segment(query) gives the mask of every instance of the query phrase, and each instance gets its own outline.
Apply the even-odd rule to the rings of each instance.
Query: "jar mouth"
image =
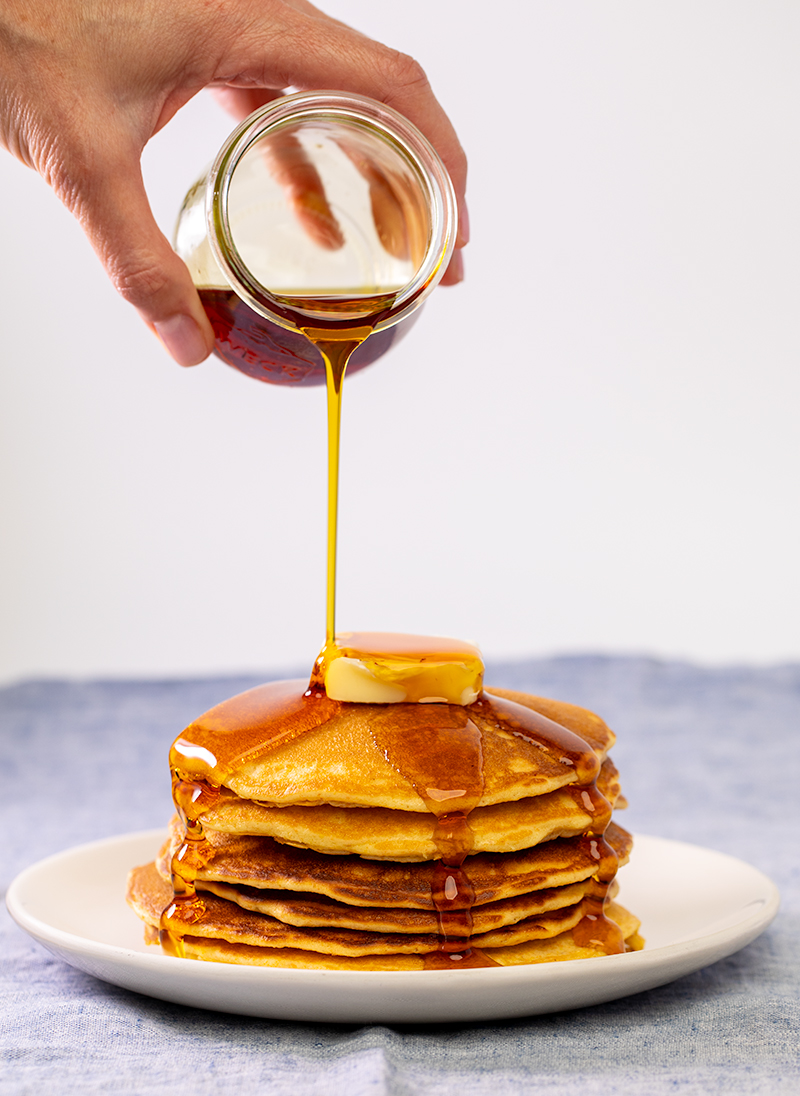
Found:
[[[447,268],[455,243],[457,219],[455,196],[449,175],[436,151],[412,123],[391,108],[362,96],[331,91],[293,93],[272,102],[253,113],[233,131],[210,168],[206,191],[206,216],[211,249],[230,286],[260,315],[291,330],[351,328],[361,320],[376,330],[396,324],[420,305],[438,283]],[[280,225],[273,240],[269,229],[252,242],[242,227],[244,212],[267,202],[253,184],[245,200],[243,179],[254,165],[293,208],[294,234],[282,242]],[[290,268],[305,249],[336,273],[328,284],[300,286],[275,284],[270,265],[260,269],[254,255],[276,253],[282,245]],[[348,179],[330,186],[324,172],[332,154],[345,166],[338,168]],[[351,252],[363,261],[361,274],[346,268]],[[357,200],[361,224],[346,206]],[[368,264],[380,250],[380,272]],[[372,218],[363,212],[370,201]],[[343,198],[336,204],[337,184]],[[307,236],[318,244],[315,254]]]

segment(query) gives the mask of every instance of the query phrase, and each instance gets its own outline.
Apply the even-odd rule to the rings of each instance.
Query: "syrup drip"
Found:
[[[605,915],[605,905],[609,889],[618,869],[618,857],[603,835],[611,818],[612,808],[608,801],[597,789],[596,785],[586,789],[576,788],[570,789],[577,803],[592,814],[592,823],[582,839],[583,846],[597,866],[584,897],[585,913],[581,920],[572,930],[573,941],[580,947],[601,949],[606,954],[619,954],[626,950],[623,936],[619,927]]]
[[[394,292],[353,297],[313,297],[273,296],[273,306],[293,323],[298,323],[298,306],[306,314],[313,312],[318,318],[311,323],[298,324],[302,333],[321,355],[325,365],[327,400],[328,449],[327,579],[326,610],[326,645],[333,643],[335,636],[335,597],[337,550],[338,498],[342,387],[346,369],[352,355],[373,333],[376,326],[389,315],[397,298]],[[340,317],[360,315],[358,324]]]
[[[439,939],[438,951],[425,957],[425,969],[498,965],[470,946],[475,891],[463,865],[475,842],[467,816],[480,801],[484,788],[482,732],[471,717],[471,709],[453,705],[428,704],[424,705],[390,705],[385,714],[371,721],[371,731],[378,747],[399,774],[411,784],[435,819],[432,837],[440,855],[434,866],[431,895],[438,919]]]
[[[364,328],[357,331],[353,328],[342,341],[324,340],[315,341],[325,362],[327,382],[328,454],[327,574],[326,591],[326,646],[335,642],[335,605],[337,546],[339,468],[340,445],[342,385],[347,364],[352,353],[369,335],[371,328]],[[306,333],[312,339],[312,332],[309,328]]]
[[[174,900],[161,914],[159,938],[163,950],[177,957],[184,957],[182,934],[173,930],[173,919],[177,914],[181,923],[195,924],[206,914],[205,902],[196,894],[196,881],[199,870],[210,861],[213,851],[206,840],[200,818],[219,799],[219,786],[202,780],[195,780],[189,775],[173,767],[172,772],[173,799],[183,826],[184,834],[183,842],[174,853],[171,866]]]

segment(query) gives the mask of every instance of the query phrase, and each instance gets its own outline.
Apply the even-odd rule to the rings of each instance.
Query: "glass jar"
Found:
[[[224,361],[254,378],[278,384],[302,386],[325,383],[323,358],[304,332],[368,324],[374,331],[353,353],[348,370],[358,370],[381,356],[408,330],[414,314],[447,269],[456,237],[456,205],[451,181],[436,151],[411,123],[389,107],[360,96],[328,91],[287,95],[256,111],[231,134],[210,169],[189,190],[179,215],[174,246],[189,268],[215,332],[215,351]]]

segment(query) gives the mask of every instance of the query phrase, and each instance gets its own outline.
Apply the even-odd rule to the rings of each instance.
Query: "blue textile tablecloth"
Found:
[[[265,1021],[182,1008],[103,984],[55,959],[2,914],[1,1094],[119,1093],[207,1096],[266,1093],[272,1096],[473,1096],[563,1092],[583,1096],[800,1092],[800,855],[798,841],[800,770],[800,666],[706,668],[639,658],[574,657],[495,666],[488,682],[570,700],[598,711],[620,736],[613,753],[631,806],[625,821],[629,828],[720,849],[753,863],[777,882],[784,900],[774,926],[739,954],[673,984],[602,1006],[510,1022],[430,1027],[344,1026]],[[229,678],[171,682],[30,682],[0,691],[3,887],[25,866],[51,853],[101,837],[164,825],[170,811],[166,750],[178,731],[203,710],[256,681]]]

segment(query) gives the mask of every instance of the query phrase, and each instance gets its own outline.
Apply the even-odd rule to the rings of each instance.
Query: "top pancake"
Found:
[[[337,703],[326,700],[314,711],[314,701],[303,698],[304,682],[296,683],[297,702],[280,693],[283,706],[295,705],[286,719],[287,734],[272,717],[278,685],[264,686],[220,704],[187,728],[173,749],[173,764],[180,769],[225,785],[243,799],[274,806],[372,807],[421,813],[494,805],[547,794],[567,785],[589,783],[613,742],[613,734],[599,716],[573,705],[523,694],[491,690],[469,707],[440,704],[403,704],[381,705]],[[224,769],[217,761],[229,741],[246,741],[249,748]],[[258,744],[259,720],[266,729],[264,743]]]

